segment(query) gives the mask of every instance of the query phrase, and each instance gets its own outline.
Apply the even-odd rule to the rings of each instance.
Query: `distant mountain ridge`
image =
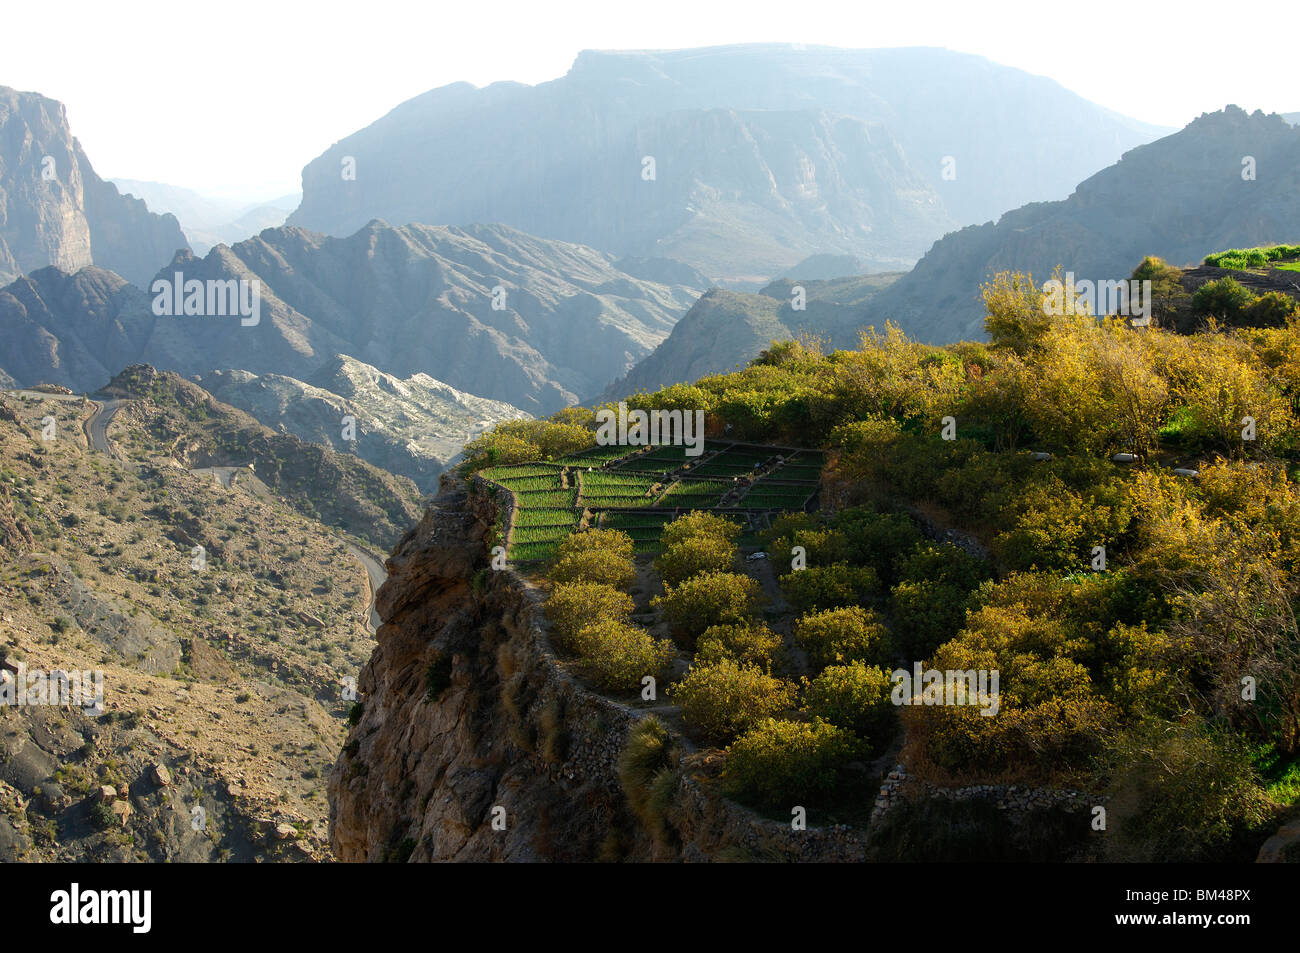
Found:
[[[502,226],[394,228],[376,221],[343,240],[288,227],[270,230],[232,247],[218,246],[201,260],[184,252],[158,274],[163,279],[256,281],[261,292],[258,324],[244,327],[238,317],[155,317],[150,294],[101,269],[90,268],[71,275],[49,268],[24,276],[0,292],[0,368],[19,383],[58,383],[77,391],[95,390],[127,364],[144,363],[191,376],[226,367],[308,381],[335,355],[346,354],[402,379],[422,372],[468,394],[507,402],[531,414],[549,412],[601,389],[659,344],[702,289],[647,281],[620,269],[612,257],[581,246],[539,239]],[[699,277],[690,268],[670,266],[671,278]],[[627,267],[643,272],[664,267],[633,260]]]
[[[727,372],[754,359],[774,341],[785,341],[804,333],[823,340],[832,347],[855,347],[861,326],[862,305],[900,278],[899,272],[819,280],[778,279],[756,295],[715,288],[706,293],[677,324],[667,339],[623,377],[609,386],[601,398],[613,401],[636,392],[650,392],[677,383],[688,383],[706,375]]]
[[[72,136],[63,104],[38,94],[0,87],[0,283],[8,283],[21,274],[53,265],[71,273],[92,264],[110,270],[140,284],[145,281],[179,249],[190,248],[174,216],[153,214],[143,201],[119,193],[116,187],[96,174],[78,141]]]
[[[1155,254],[1176,265],[1194,264],[1216,249],[1300,242],[1300,129],[1287,124],[1280,115],[1251,114],[1231,105],[1222,111],[1204,114],[1181,131],[1126,153],[1120,162],[1083,181],[1065,201],[1031,204],[1007,213],[996,223],[968,227],[944,237],[900,280],[864,305],[861,322],[882,326],[891,319],[912,336],[931,344],[983,337],[983,309],[978,288],[994,274],[1004,270],[1030,272],[1041,284],[1058,264],[1081,280],[1125,280],[1146,255]]]
[[[1078,181],[1161,130],[1106,111],[1046,80],[972,56],[933,49],[861,50],[759,44],[672,51],[583,51],[565,77],[535,86],[499,82],[480,90],[461,82],[417,96],[335,145],[303,169],[304,198],[288,223],[335,234],[349,233],[372,218],[445,224],[492,221],[626,255],[670,257],[689,262],[717,281],[759,283],[816,253],[858,256],[877,268],[907,267],[936,238],[962,221],[982,221],[1028,201],[1063,196]]]
[[[302,196],[294,194],[258,202],[238,201],[209,196],[187,188],[162,183],[127,179],[113,179],[113,183],[125,194],[133,195],[147,202],[149,207],[160,213],[170,213],[176,217],[194,253],[201,257],[217,244],[233,244],[257,234],[265,228],[282,226],[286,218],[300,202]]]

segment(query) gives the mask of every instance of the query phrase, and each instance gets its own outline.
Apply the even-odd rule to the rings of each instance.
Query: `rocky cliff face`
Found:
[[[712,793],[701,754],[684,756],[663,830],[649,831],[630,812],[619,783],[618,762],[630,729],[646,713],[589,691],[567,672],[550,648],[538,592],[511,571],[490,571],[486,555],[497,510],[489,498],[447,478],[432,508],[398,544],[387,563],[388,581],[379,591],[377,608],[384,620],[374,654],[362,673],[363,712],[330,776],[331,840],[336,856],[345,861],[529,861],[773,859],[804,860],[862,860],[863,838],[840,827],[793,832],[788,823],[765,819]]]
[[[0,280],[6,283],[21,274],[53,265],[69,273],[93,264],[114,271],[137,283],[145,282],[181,248],[189,248],[175,217],[151,214],[143,201],[119,194],[116,187],[98,176],[70,130],[63,104],[39,95],[0,87]]]

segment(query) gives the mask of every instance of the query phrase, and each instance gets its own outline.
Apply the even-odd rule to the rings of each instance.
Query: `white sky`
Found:
[[[301,167],[331,145],[406,99],[447,82],[543,81],[563,75],[582,48],[677,48],[747,42],[794,42],[848,47],[937,46],[976,54],[1053,79],[1098,104],[1149,122],[1176,127],[1232,101],[1248,110],[1300,111],[1300,84],[1294,79],[1300,7],[1286,0],[1255,7],[1212,2],[1000,0],[743,0],[459,0],[453,3],[410,0],[157,2],[153,0],[66,0],[58,4],[13,0],[5,5],[0,84],[41,93],[65,102],[73,129],[100,175],[158,181],[255,201],[298,189]]]

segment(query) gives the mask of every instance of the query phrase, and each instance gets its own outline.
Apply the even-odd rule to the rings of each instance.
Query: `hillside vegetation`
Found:
[[[1001,274],[983,288],[989,343],[922,346],[892,327],[864,333],[858,349],[825,353],[807,342],[777,343],[745,369],[630,397],[631,407],[705,410],[709,434],[758,443],[817,446],[827,451],[818,512],[792,512],[761,532],[767,560],[740,562],[736,527],[704,514],[683,516],[663,529],[663,551],[652,567],[633,562],[634,540],[610,531],[578,533],[559,545],[549,606],[555,633],[581,673],[606,690],[635,692],[646,674],[673,682],[655,713],[726,756],[710,762],[723,790],[779,817],[800,804],[857,824],[873,778],[897,756],[914,778],[945,786],[1000,782],[1082,790],[1111,812],[1106,833],[1093,832],[1085,809],[1041,842],[1014,847],[1037,856],[1167,860],[1247,858],[1300,796],[1300,636],[1294,614],[1300,595],[1300,324],[1292,314],[1275,326],[1220,329],[1207,310],[1207,330],[1186,334],[1081,314],[1048,317],[1041,292],[1025,275]],[[556,419],[513,424],[470,445],[467,466],[553,459],[592,443],[591,421],[573,409]],[[936,669],[999,671],[1001,699],[992,718],[974,704],[892,704],[889,671],[918,663]],[[898,832],[953,807],[903,811],[880,835],[881,851],[908,839]],[[977,812],[961,816],[991,846],[1007,831]],[[635,803],[653,804],[657,784]]]

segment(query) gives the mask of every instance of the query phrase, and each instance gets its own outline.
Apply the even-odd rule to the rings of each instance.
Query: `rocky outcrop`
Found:
[[[466,393],[422,373],[402,379],[346,355],[338,355],[308,382],[278,374],[256,375],[244,370],[222,370],[203,375],[197,381],[218,400],[244,410],[268,426],[281,427],[299,438],[356,455],[381,468],[412,479],[424,493],[436,492],[438,475],[459,455],[465,443],[501,420],[528,418],[527,414],[511,405]]]
[[[883,782],[872,813],[872,821],[876,821],[905,800],[913,799],[940,798],[950,801],[982,800],[993,804],[1014,823],[1023,820],[1028,813],[1059,808],[1071,811],[1080,811],[1108,803],[1109,797],[1074,790],[1039,786],[996,784],[969,785],[958,787],[945,787],[910,777],[904,765],[898,763],[888,774]]]
[[[143,201],[119,194],[116,187],[98,176],[70,130],[63,104],[37,94],[0,87],[0,281],[7,283],[19,275],[53,265],[68,273],[95,264],[143,284],[181,248],[189,248],[175,217],[151,214]]]
[[[389,578],[378,594],[379,643],[359,682],[363,698],[359,717],[330,776],[331,840],[336,855],[344,861],[540,861],[777,859],[800,860],[862,860],[866,849],[863,833],[838,826],[794,831],[789,823],[764,818],[717,795],[710,784],[706,754],[683,756],[662,830],[649,830],[633,816],[623,795],[617,766],[631,727],[647,713],[588,690],[569,673],[550,648],[539,592],[511,570],[491,571],[487,556],[499,513],[494,499],[445,477],[443,489],[420,523],[400,541],[387,562]]]
[[[1268,840],[1261,847],[1256,862],[1261,863],[1300,863],[1300,819],[1293,819],[1284,825]]]

